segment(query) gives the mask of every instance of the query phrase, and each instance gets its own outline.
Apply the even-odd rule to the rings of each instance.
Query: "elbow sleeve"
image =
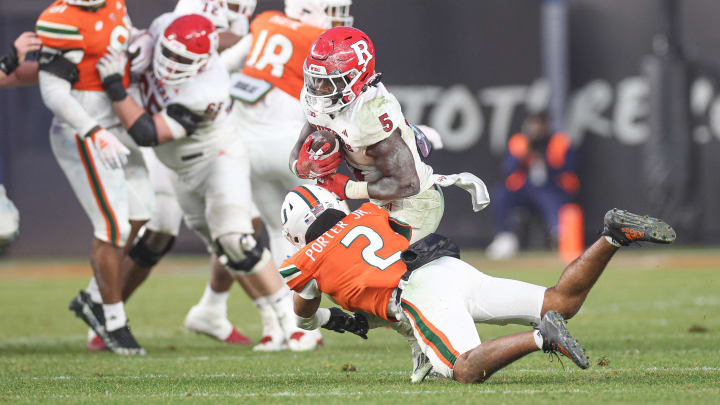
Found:
[[[153,118],[148,113],[143,113],[128,129],[128,133],[138,146],[146,146],[150,147],[158,145],[158,137],[157,132]]]

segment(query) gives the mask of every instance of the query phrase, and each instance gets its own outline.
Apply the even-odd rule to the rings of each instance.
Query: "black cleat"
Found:
[[[102,304],[93,303],[88,293],[81,290],[77,296],[71,300],[68,309],[74,312],[76,316],[85,322],[107,345],[108,337],[105,327],[104,310],[103,312]]]
[[[104,312],[101,304],[94,303],[85,291],[80,291],[79,295],[74,298],[69,305],[69,310],[73,311],[77,317],[83,320],[86,324],[92,328],[97,335],[105,344],[106,348],[116,354],[131,355],[139,354],[142,355],[146,354],[145,350],[140,347],[127,326],[125,326],[111,332],[106,331]]]
[[[626,246],[633,242],[645,241],[653,243],[668,244],[673,243],[676,238],[676,233],[671,226],[659,219],[647,216],[636,215],[620,209],[612,209],[605,214],[604,221],[604,228],[601,235],[608,236],[621,245]]]
[[[565,320],[560,313],[552,310],[547,312],[536,329],[538,329],[543,338],[543,346],[542,350],[546,353],[557,354],[558,352],[571,359],[576,365],[582,369],[587,369],[589,366],[589,362],[578,342],[573,338],[567,329]]]
[[[145,355],[146,351],[139,345],[130,331],[129,327],[127,325],[118,329],[108,332],[109,338],[112,345],[108,344],[108,340],[104,343],[113,351],[113,353],[125,355]]]

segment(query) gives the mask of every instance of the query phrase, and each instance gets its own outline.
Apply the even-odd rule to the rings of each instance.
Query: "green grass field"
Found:
[[[325,333],[325,345],[314,353],[253,353],[250,347],[233,347],[184,331],[181,323],[188,309],[200,298],[208,273],[203,257],[177,257],[166,260],[126,307],[130,324],[149,355],[131,358],[85,351],[86,327],[67,310],[67,303],[87,282],[90,272],[85,260],[43,261],[3,261],[0,270],[0,403],[174,403],[183,401],[251,403],[344,403],[358,399],[366,403],[529,403],[720,403],[720,252],[631,248],[615,257],[579,314],[568,325],[592,358],[590,370],[579,370],[566,358],[563,366],[541,353],[531,354],[496,374],[486,384],[466,386],[446,380],[430,379],[419,385],[409,384],[411,360],[405,340],[386,329],[371,331],[367,342],[348,334]],[[504,263],[491,263],[472,253],[463,257],[488,274],[548,285],[554,284],[564,265],[549,255],[529,255]],[[230,318],[243,332],[257,339],[260,333],[259,316],[239,288],[235,287],[230,302]],[[483,339],[520,331],[526,328],[479,325],[478,329]]]

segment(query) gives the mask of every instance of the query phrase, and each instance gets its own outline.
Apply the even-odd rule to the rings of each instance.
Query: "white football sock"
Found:
[[[539,330],[535,330],[533,334],[533,337],[535,342],[539,349],[542,349],[543,347],[543,338]]]
[[[198,305],[205,306],[226,306],[229,295],[229,291],[223,292],[217,292],[211,289],[210,284],[207,284],[203,295]]]
[[[279,325],[277,316],[274,310],[267,300],[267,297],[261,297],[253,301],[253,305],[257,308],[260,314],[261,318],[261,323],[263,327],[262,336],[270,336],[277,331],[280,330],[280,325]]]
[[[127,324],[127,320],[126,315],[124,309],[124,304],[122,301],[114,304],[104,304],[103,308],[105,319],[106,330],[110,332],[120,328]]]
[[[281,326],[286,333],[290,333],[297,330],[293,305],[293,296],[287,286],[283,286],[281,289],[271,295],[266,297],[277,317]]]
[[[86,291],[90,296],[91,300],[95,303],[101,303],[103,302],[99,289],[99,287],[95,278],[96,277],[92,277],[90,280],[88,287],[87,286]]]

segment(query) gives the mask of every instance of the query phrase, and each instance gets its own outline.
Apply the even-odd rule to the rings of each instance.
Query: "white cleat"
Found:
[[[495,236],[492,242],[486,249],[486,255],[493,260],[502,260],[511,258],[519,251],[519,241],[517,236],[511,232],[501,232]]]
[[[263,335],[258,344],[253,347],[253,351],[270,352],[286,350],[289,348],[281,330],[277,330]]]
[[[184,326],[188,329],[195,332],[207,335],[221,341],[225,341],[233,332],[234,328],[228,319],[224,308],[217,308],[198,305],[192,307],[188,313],[184,321]]]
[[[296,351],[296,352],[313,350],[322,345],[323,341],[322,335],[319,329],[307,331],[309,330],[305,330],[299,329],[290,334],[288,341],[288,345],[291,351]]]

